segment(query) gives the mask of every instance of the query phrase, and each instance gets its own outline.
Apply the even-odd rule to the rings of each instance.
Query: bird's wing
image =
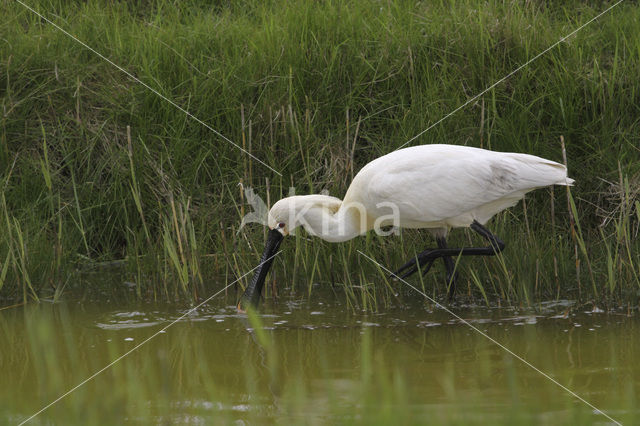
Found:
[[[424,156],[417,154],[410,157],[405,156],[397,161],[387,161],[377,167],[372,167],[363,177],[367,180],[364,196],[371,207],[384,201],[397,205],[401,218],[405,220],[424,222],[437,221],[457,216],[502,198],[522,194],[533,189],[559,182],[566,177],[566,169],[562,165],[530,155],[478,151],[469,153],[460,152],[439,154],[431,152]]]

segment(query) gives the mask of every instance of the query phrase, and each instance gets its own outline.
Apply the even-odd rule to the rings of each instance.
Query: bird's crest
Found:
[[[247,223],[259,223],[265,226],[268,226],[268,209],[266,204],[259,195],[258,196],[251,187],[243,187],[246,200],[253,209],[253,211],[248,213],[242,218],[238,233]]]

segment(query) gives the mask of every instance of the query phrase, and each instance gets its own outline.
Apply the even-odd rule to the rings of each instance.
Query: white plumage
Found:
[[[573,180],[569,179],[564,165],[528,154],[504,153],[463,146],[437,144],[405,148],[380,157],[365,165],[355,177],[342,200],[334,197],[318,195],[288,197],[277,202],[269,212],[269,227],[273,229],[284,222],[283,235],[301,224],[310,233],[328,241],[345,241],[374,228],[376,219],[393,214],[390,204],[397,206],[397,226],[409,228],[427,228],[437,235],[445,235],[449,228],[469,226],[474,220],[484,225],[496,213],[516,204],[529,191],[554,184],[571,185]],[[362,205],[366,211],[366,217],[356,213],[352,205]],[[392,225],[391,217],[377,225]]]
[[[450,299],[454,295],[456,275],[454,258],[458,256],[494,255],[504,250],[504,243],[483,226],[495,214],[516,204],[529,191],[551,185],[571,185],[574,181],[567,177],[566,167],[558,163],[528,154],[506,153],[455,145],[424,145],[398,150],[374,160],[364,166],[354,178],[343,199],[322,195],[293,196],[277,201],[268,213],[269,232],[261,262],[239,305],[239,310],[248,305],[257,306],[267,273],[283,237],[301,225],[311,234],[331,242],[345,241],[374,229],[379,230],[386,225],[413,228],[426,228],[435,236],[438,248],[429,248],[418,254],[397,270],[394,276],[406,277],[421,269],[426,273],[437,258],[445,262]],[[470,227],[490,244],[485,247],[471,247],[449,248],[446,241],[447,230],[457,227]]]

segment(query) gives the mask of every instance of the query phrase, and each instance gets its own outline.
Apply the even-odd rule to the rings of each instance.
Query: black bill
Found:
[[[238,311],[244,311],[248,306],[257,307],[259,303],[266,276],[272,264],[274,258],[277,253],[284,235],[276,229],[273,229],[268,232],[265,248],[261,257],[260,262],[249,285],[246,289],[238,304]]]

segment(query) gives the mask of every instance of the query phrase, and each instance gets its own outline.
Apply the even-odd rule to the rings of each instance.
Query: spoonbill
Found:
[[[407,228],[425,228],[436,238],[437,248],[427,248],[398,269],[394,275],[403,279],[422,268],[425,274],[437,258],[443,259],[447,274],[450,299],[455,292],[455,277],[453,256],[494,255],[504,250],[505,243],[483,226],[497,213],[516,204],[526,193],[538,188],[554,185],[572,185],[574,180],[567,177],[566,167],[559,163],[528,154],[499,152],[464,146],[433,144],[404,148],[375,159],[363,167],[356,175],[342,200],[326,195],[291,196],[277,201],[268,213],[268,225],[270,229],[260,262],[238,305],[238,309],[242,310],[249,305],[257,307],[266,277],[283,238],[300,225],[310,234],[330,242],[343,242],[372,230],[391,225]],[[445,239],[450,228],[469,227],[489,243],[484,247],[449,248]]]

